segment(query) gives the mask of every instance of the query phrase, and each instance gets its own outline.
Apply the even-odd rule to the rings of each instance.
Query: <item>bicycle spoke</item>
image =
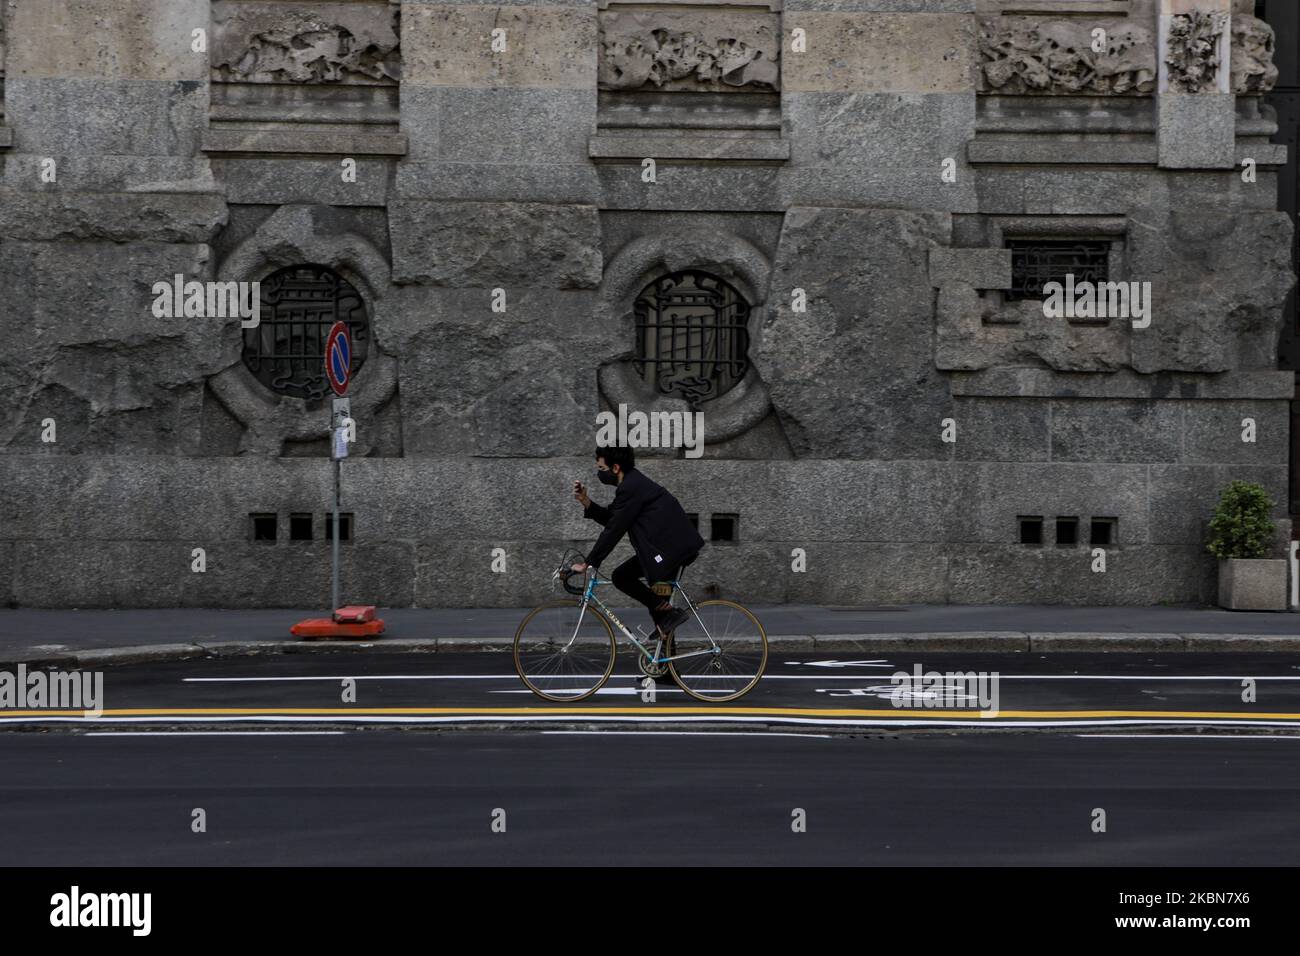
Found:
[[[566,701],[579,700],[595,692],[607,679],[613,667],[615,648],[612,632],[607,622],[591,608],[582,609],[579,621],[580,603],[567,601],[544,606],[531,613],[520,626],[515,639],[515,663],[521,678],[532,691],[549,700]]]
[[[696,605],[696,614],[677,628],[674,640],[674,655],[693,654],[672,662],[673,672],[680,686],[697,698],[716,701],[733,699],[747,692],[758,682],[766,663],[766,640],[761,627],[753,616],[739,605],[726,601],[705,601]]]

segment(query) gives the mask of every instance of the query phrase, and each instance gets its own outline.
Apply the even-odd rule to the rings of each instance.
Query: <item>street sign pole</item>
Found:
[[[341,321],[335,323],[328,334],[325,349],[325,370],[327,379],[336,397],[332,401],[329,432],[330,454],[333,465],[333,483],[331,521],[331,596],[330,619],[307,619],[290,628],[290,632],[303,638],[371,637],[384,633],[384,621],[376,617],[374,605],[341,606],[340,590],[341,490],[341,460],[348,456],[349,439],[355,436],[355,428],[350,412],[350,400],[346,396],[351,374],[351,344],[347,324]]]
[[[332,566],[331,581],[331,609],[336,610],[340,607],[339,580],[339,544],[341,537],[340,510],[341,490],[341,460],[348,455],[347,433],[350,420],[350,400],[344,397],[334,399],[332,405],[330,432],[331,457],[333,462],[333,495],[331,561]]]
[[[350,419],[350,402],[346,395],[351,375],[351,348],[350,333],[346,324],[340,321],[334,324],[327,336],[324,361],[327,380],[336,396],[332,404],[330,434],[330,449],[334,467],[331,561],[331,613],[337,612],[340,606],[339,583],[339,545],[341,534],[339,505],[341,476],[341,459],[347,455],[346,429]]]
[[[337,610],[340,606],[339,583],[339,550],[340,528],[340,478],[341,464],[340,459],[334,458],[333,528],[332,545],[331,611]]]

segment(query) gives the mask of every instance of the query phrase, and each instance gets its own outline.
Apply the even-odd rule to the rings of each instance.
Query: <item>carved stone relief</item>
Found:
[[[987,93],[1081,95],[1096,94],[1140,95],[1154,92],[1157,75],[1157,46],[1150,30],[1124,19],[1086,20],[1006,16],[981,20],[980,52],[981,58],[980,91]],[[1170,17],[1166,51],[1169,88],[1177,92],[1212,92],[1218,88],[1222,38],[1230,26],[1227,14],[1216,12],[1193,12]],[[1263,21],[1245,14],[1231,16],[1231,90],[1239,95],[1271,91],[1279,75],[1274,63],[1275,37],[1273,29]],[[1092,49],[1101,29],[1105,47],[1100,53]]]
[[[1278,70],[1274,63],[1275,35],[1271,26],[1254,16],[1234,15],[1232,19],[1231,80],[1232,91],[1237,94],[1260,93],[1272,90],[1278,80]]]
[[[1219,72],[1221,67],[1219,50],[1221,39],[1228,28],[1228,17],[1227,13],[1195,11],[1170,17],[1165,58],[1169,88],[1175,92],[1191,93],[1216,92]]]
[[[737,89],[759,91],[779,89],[779,59],[781,42],[777,15],[764,11],[747,12],[700,10],[631,11],[610,9],[601,13],[598,85],[605,90],[632,90],[636,89],[722,91]]]
[[[980,49],[981,62],[980,91],[1013,94],[1089,95],[1093,94],[1138,95],[1153,93],[1157,74],[1155,41],[1149,30],[1123,19],[1093,21],[1024,17],[998,17],[981,20]],[[1094,42],[1104,43],[1100,52],[1093,51]],[[1093,35],[1100,28],[1105,36]]]
[[[395,84],[400,78],[400,47],[399,10],[388,5],[345,3],[235,3],[219,0],[213,4],[212,80],[264,83],[294,83]]]

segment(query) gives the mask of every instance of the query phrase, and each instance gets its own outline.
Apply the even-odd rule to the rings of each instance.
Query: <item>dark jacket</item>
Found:
[[[705,543],[675,497],[665,489],[634,468],[626,473],[609,508],[592,501],[584,511],[584,516],[600,523],[605,529],[587,557],[587,564],[598,566],[613,549],[625,533],[629,533],[630,540],[649,582],[662,579],[662,571],[675,568],[698,553]]]

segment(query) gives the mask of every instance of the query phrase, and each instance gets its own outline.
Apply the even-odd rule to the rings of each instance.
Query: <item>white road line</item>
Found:
[[[82,736],[105,737],[176,736],[297,736],[348,735],[348,731],[169,731],[122,731],[88,732]]]
[[[183,682],[264,682],[287,681],[338,681],[343,679],[368,680],[452,680],[519,679],[517,674],[501,675],[360,675],[349,673],[336,676],[270,676],[248,677],[192,677],[182,678]],[[599,675],[580,675],[593,677]]]
[[[1182,740],[1207,739],[1259,740],[1300,740],[1300,735],[1295,736],[1287,735],[1274,735],[1182,734],[1110,734],[1094,733],[1092,734],[1078,734],[1073,736],[1088,739],[1102,738],[1107,739],[1178,739]]]
[[[489,675],[359,675],[352,672],[331,676],[190,677],[182,678],[182,682],[222,682],[339,681],[344,679],[365,680],[519,680],[517,674]],[[1120,680],[1147,681],[1239,681],[1247,679],[1257,680],[1300,681],[1300,675],[1063,675],[1038,674],[999,674],[999,680],[1090,680],[1097,681]],[[845,675],[811,674],[790,675],[764,674],[762,681],[782,680],[853,681],[868,680],[877,675]],[[611,676],[611,680],[625,679],[640,675],[616,674]],[[594,678],[601,675],[569,675],[575,678]]]
[[[666,736],[729,736],[752,737],[752,736],[833,739],[833,735],[789,732],[737,731],[728,732],[718,731],[634,731],[602,730],[600,731],[541,731],[542,735],[603,735]]]
[[[599,689],[594,696],[639,696],[647,690],[638,684],[632,687],[612,687],[606,686]],[[494,690],[488,692],[494,694],[533,694],[531,690],[527,688],[514,689]],[[573,688],[562,690],[557,689],[549,691],[551,695],[569,694],[576,695],[582,693],[586,688]],[[685,693],[681,688],[660,686],[656,685],[655,694],[670,693]]]
[[[1048,680],[1110,680],[1173,681],[1239,681],[1247,679],[1256,680],[1300,681],[1300,675],[1159,675],[1033,675],[999,674],[999,679]]]
[[[1282,727],[1300,730],[1298,722],[1226,719],[1164,718],[1109,718],[1034,720],[991,718],[913,720],[896,718],[856,719],[811,718],[770,715],[749,717],[736,715],[668,716],[594,715],[535,715],[521,716],[465,715],[438,717],[358,714],[354,716],[333,715],[317,716],[264,715],[209,717],[200,716],[188,717],[168,715],[165,722],[179,724],[299,723],[440,724],[477,723],[649,723],[672,724],[712,723],[733,724],[782,724],[853,727],[890,727],[1047,728],[1170,726],[1205,726]],[[0,725],[50,723],[109,725],[160,722],[160,717],[0,717]]]

